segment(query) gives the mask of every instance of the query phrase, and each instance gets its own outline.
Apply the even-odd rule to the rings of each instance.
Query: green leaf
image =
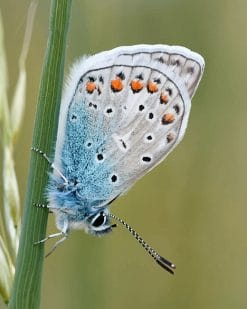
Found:
[[[44,244],[34,245],[35,242],[45,237],[48,213],[47,209],[34,208],[33,203],[40,203],[44,202],[44,189],[47,183],[47,171],[49,168],[48,163],[40,156],[36,153],[31,153],[31,157],[27,191],[25,204],[24,215],[22,221],[22,228],[14,282],[9,308],[22,309],[30,308],[34,309],[39,308],[40,300],[40,292],[44,254]],[[48,44],[45,56],[39,93],[33,137],[33,145],[46,152],[48,155],[52,153],[52,149],[56,136],[59,109],[61,98],[65,54],[66,40],[72,0],[53,0],[51,8]]]

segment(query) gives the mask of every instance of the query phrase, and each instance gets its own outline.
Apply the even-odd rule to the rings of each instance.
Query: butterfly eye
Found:
[[[102,212],[100,212],[100,213],[96,215],[94,219],[92,221],[92,226],[97,228],[98,227],[99,227],[105,224],[106,220],[106,215]]]

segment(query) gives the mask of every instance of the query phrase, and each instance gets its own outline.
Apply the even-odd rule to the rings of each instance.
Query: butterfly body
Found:
[[[112,230],[108,207],[111,201],[125,192],[141,177],[162,161],[182,139],[187,125],[191,104],[191,99],[197,87],[202,75],[204,67],[204,61],[201,56],[183,47],[160,45],[137,45],[128,47],[121,47],[86,58],[81,59],[73,67],[63,98],[60,111],[58,131],[54,162],[56,168],[50,176],[47,194],[50,209],[55,215],[58,229],[66,234],[72,229],[83,229],[92,234],[101,235]]]

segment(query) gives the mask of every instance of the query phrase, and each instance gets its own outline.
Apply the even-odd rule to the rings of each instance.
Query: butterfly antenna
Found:
[[[154,249],[145,242],[133,228],[121,219],[113,214],[109,214],[110,218],[111,217],[122,224],[136,239],[158,264],[159,265],[164,269],[169,272],[169,273],[174,274],[174,269],[175,271],[176,267],[174,264],[158,254]]]

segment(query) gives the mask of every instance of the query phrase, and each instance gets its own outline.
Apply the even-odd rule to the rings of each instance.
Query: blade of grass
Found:
[[[24,38],[23,45],[19,59],[19,74],[11,106],[10,114],[11,120],[12,138],[15,142],[16,138],[16,135],[20,132],[20,128],[23,121],[23,116],[25,108],[26,94],[26,60],[28,55],[29,47],[31,41],[31,37],[33,28],[33,24],[36,10],[38,5],[38,0],[33,0],[30,5],[28,12],[27,23]]]
[[[16,273],[9,308],[14,309],[39,308],[40,300],[40,292],[44,253],[44,245],[39,245],[35,246],[33,242],[44,238],[46,229],[48,213],[46,209],[35,208],[32,204],[35,202],[43,202],[44,190],[47,180],[47,163],[39,157],[36,153],[32,153],[30,164],[28,183],[20,242],[16,268]],[[56,135],[58,117],[62,85],[66,42],[66,38],[72,0],[53,0],[51,7],[49,33],[48,43],[43,68],[37,107],[34,131],[33,136],[33,145],[41,149],[50,155]]]
[[[29,49],[33,27],[33,22],[35,17],[35,13],[38,5],[38,0],[33,0],[30,4],[28,11],[27,21],[21,53],[19,59],[19,74],[13,97],[11,106],[9,116],[6,120],[10,127],[10,138],[5,140],[3,151],[3,184],[4,218],[6,223],[5,226],[8,236],[9,246],[11,250],[13,262],[15,263],[19,242],[21,221],[20,214],[20,201],[18,184],[14,166],[15,166],[14,157],[14,147],[22,125],[26,102],[26,61]]]
[[[8,77],[7,66],[6,55],[4,41],[4,32],[2,20],[2,15],[0,10],[0,72],[1,70],[0,79],[0,122],[1,126],[4,126],[4,135],[9,135],[9,131],[10,131],[9,127],[6,127],[6,120],[9,116],[9,112],[7,96]],[[2,198],[1,200],[0,215],[0,234],[2,237],[5,243],[7,243],[7,236],[5,232],[3,216]],[[3,147],[3,141],[1,141],[1,147]]]
[[[25,63],[27,56],[33,27],[32,27],[38,0],[33,0],[30,4],[28,12],[26,28],[23,46],[19,61],[19,76],[14,95],[12,104],[10,110],[7,99],[7,67],[4,43],[4,34],[1,16],[0,13],[0,65],[1,69],[0,104],[0,121],[2,137],[1,143],[2,157],[2,176],[3,182],[2,189],[3,191],[0,209],[0,295],[6,304],[9,302],[11,289],[13,282],[15,270],[15,264],[19,241],[21,221],[20,214],[20,204],[18,184],[15,171],[14,150],[15,141],[21,126],[23,112],[25,107],[26,77]]]
[[[12,263],[12,261],[8,251],[2,238],[0,234],[0,266],[1,264],[0,273],[0,294],[4,302],[7,303],[9,299],[10,295],[10,292],[14,274],[14,266]]]

